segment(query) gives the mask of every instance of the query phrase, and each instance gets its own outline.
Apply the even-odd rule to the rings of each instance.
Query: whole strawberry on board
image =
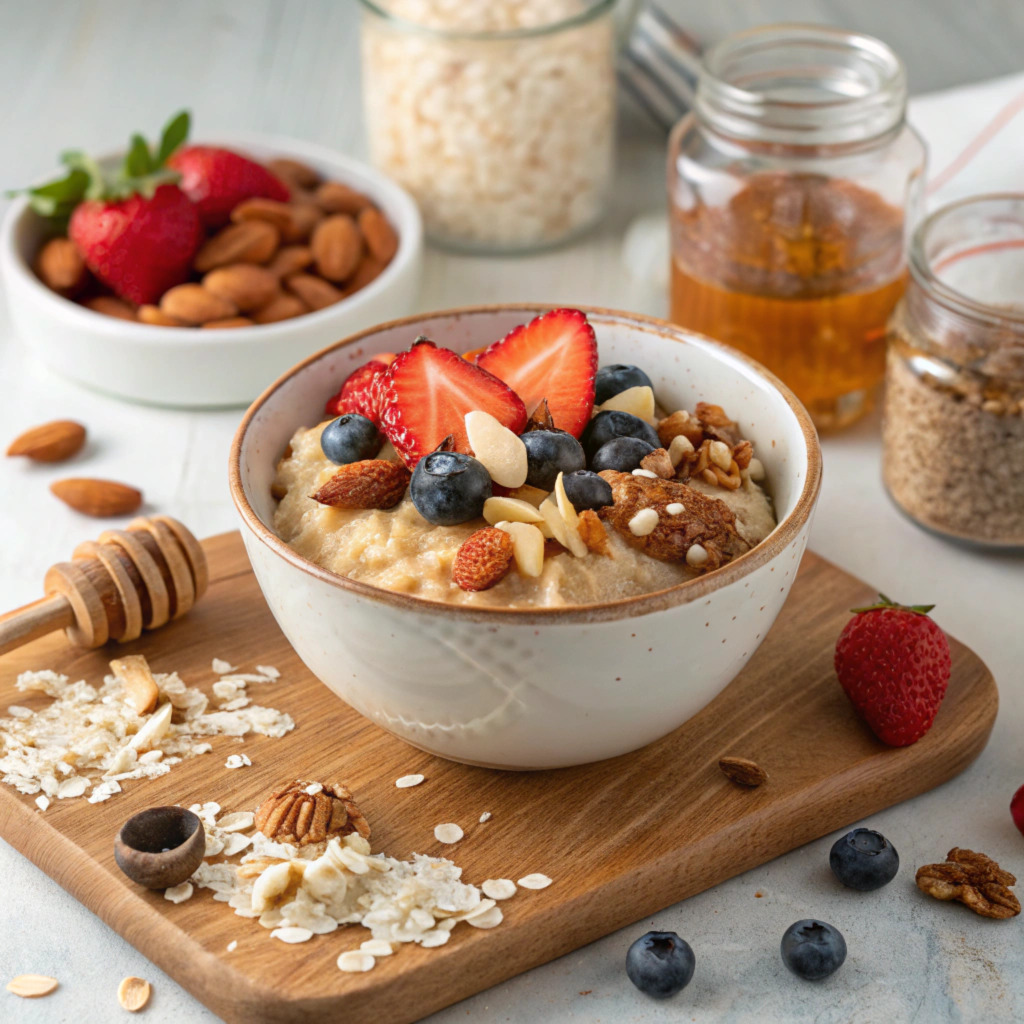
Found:
[[[853,610],[854,616],[847,624],[837,640],[834,662],[839,681],[850,700],[878,738],[889,746],[908,746],[924,736],[931,727],[946,692],[951,670],[951,660],[948,641],[943,631],[927,614],[934,606],[899,606],[880,594],[878,604]]]
[[[122,298],[137,304],[158,302],[164,291],[187,280],[193,257],[204,237],[196,205],[176,185],[179,175],[167,167],[167,160],[189,134],[189,113],[181,112],[168,123],[154,152],[141,135],[133,135],[126,157],[118,168],[109,174],[94,160],[78,150],[64,153],[61,160],[69,169],[65,177],[26,191],[32,208],[60,229],[67,225],[68,234],[94,275]]]
[[[1021,833],[1024,834],[1024,784],[1016,792],[1013,797],[1010,805],[1011,815],[1016,826]]]

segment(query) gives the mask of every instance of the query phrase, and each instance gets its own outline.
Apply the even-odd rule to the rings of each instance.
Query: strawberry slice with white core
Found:
[[[477,365],[501,379],[521,397],[529,413],[533,413],[543,400],[547,399],[554,426],[578,437],[591,417],[595,391],[594,379],[598,368],[598,350],[593,329],[581,311],[572,309],[556,309],[516,328],[477,357]]]
[[[527,424],[526,408],[518,395],[498,378],[470,363],[454,352],[425,339],[418,340],[408,352],[400,353],[377,383],[380,428],[410,469],[424,456],[435,450],[451,434],[455,449],[468,455],[471,451],[465,424],[466,413],[480,410],[487,412],[515,434],[520,434]]]

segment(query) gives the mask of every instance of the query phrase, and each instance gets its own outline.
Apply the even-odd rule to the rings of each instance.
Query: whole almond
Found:
[[[21,434],[11,443],[6,452],[7,456],[24,456],[37,462],[54,463],[66,460],[80,451],[86,441],[86,428],[79,423],[68,420],[60,420],[46,423],[28,430]]]
[[[361,261],[355,272],[346,284],[345,294],[353,294],[369,284],[379,276],[385,268],[385,264],[367,253]]]
[[[255,322],[250,318],[243,316],[232,317],[209,321],[201,325],[201,329],[228,329],[253,326]]]
[[[312,264],[313,258],[311,249],[305,245],[287,245],[280,248],[272,259],[267,265],[266,269],[278,277],[286,277],[304,270]]]
[[[92,311],[111,317],[134,322],[137,320],[135,309],[129,303],[113,296],[95,296],[84,301],[84,305]]]
[[[57,237],[51,239],[44,244],[37,257],[35,267],[37,275],[51,289],[67,296],[75,293],[83,287],[89,277],[85,262],[75,243],[66,237]]]
[[[340,301],[345,295],[328,282],[317,276],[299,273],[291,276],[285,280],[285,287],[296,295],[312,310],[319,310]]]
[[[166,313],[157,306],[148,304],[139,307],[137,313],[138,320],[147,324],[159,326],[182,327],[189,326],[182,320]]]
[[[231,224],[206,241],[196,254],[192,265],[200,273],[205,273],[218,267],[238,262],[255,263],[265,263],[272,257],[279,243],[280,234],[274,226],[264,221],[251,220],[241,223]]]
[[[240,223],[251,220],[263,221],[272,225],[284,236],[292,227],[292,209],[290,204],[260,197],[255,197],[242,201],[232,209],[230,216],[233,222]]]
[[[288,184],[295,184],[301,188],[310,189],[318,185],[321,180],[320,174],[313,168],[299,161],[289,158],[276,158],[267,162],[267,166],[270,171]]]
[[[267,268],[250,263],[238,263],[215,269],[204,276],[202,284],[208,291],[233,304],[239,311],[246,313],[266,305],[279,291],[278,277]]]
[[[360,212],[358,219],[358,224],[370,253],[384,264],[388,263],[396,253],[398,246],[398,237],[393,227],[384,215],[374,207],[369,207]]]
[[[397,504],[405,493],[411,474],[404,465],[384,460],[377,459],[357,462],[342,466],[312,497],[318,503],[341,509],[388,509]]]
[[[188,324],[198,325],[214,320],[236,316],[238,310],[234,303],[227,299],[213,293],[200,284],[187,283],[170,288],[161,298],[160,307],[163,312],[171,316],[178,318]]]
[[[718,762],[720,770],[732,781],[743,786],[753,788],[761,785],[767,781],[768,773],[752,760],[735,757],[723,757]]]
[[[308,313],[309,309],[304,302],[295,295],[282,293],[274,298],[265,306],[252,315],[253,321],[258,324],[269,324],[293,318]]]
[[[293,243],[308,241],[317,225],[323,220],[325,215],[319,207],[313,204],[304,202],[294,202],[291,206],[291,224],[287,233],[283,236],[285,241]]]
[[[511,568],[514,556],[514,543],[509,533],[494,527],[486,527],[472,533],[459,548],[452,566],[452,579],[461,589],[471,592],[486,590],[500,582]]]
[[[320,208],[329,213],[346,213],[354,215],[372,204],[369,197],[348,186],[338,182],[325,182],[316,189],[315,199]]]
[[[122,516],[135,512],[142,504],[142,492],[118,482],[92,478],[68,478],[51,484],[50,489],[55,496],[75,510],[87,515],[98,517]]]
[[[352,217],[345,214],[336,214],[325,219],[314,230],[311,241],[311,247],[318,272],[325,278],[336,283],[342,283],[352,275],[359,263],[363,250],[363,241],[360,231]]]

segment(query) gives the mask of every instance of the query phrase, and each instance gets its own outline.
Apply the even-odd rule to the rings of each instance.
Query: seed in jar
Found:
[[[444,844],[453,844],[458,842],[464,837],[464,833],[461,827],[454,823],[444,823],[436,826],[434,830],[434,835],[437,840]]]
[[[636,437],[616,437],[609,441],[596,452],[591,460],[591,469],[596,472],[610,470],[629,473],[640,467],[640,461],[656,449],[646,441]]]
[[[520,436],[526,448],[528,469],[526,484],[550,492],[559,473],[567,475],[586,469],[586,457],[581,443],[568,432],[555,428],[528,431]]]
[[[376,456],[385,441],[374,423],[364,416],[350,412],[332,420],[324,429],[321,435],[321,449],[325,457],[334,464],[341,465],[372,459]]]

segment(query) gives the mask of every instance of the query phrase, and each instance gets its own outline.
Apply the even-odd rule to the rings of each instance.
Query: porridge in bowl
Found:
[[[297,429],[276,473],[274,531],[302,556],[335,573],[382,588],[445,603],[510,608],[548,608],[604,602],[662,590],[722,566],[763,540],[776,526],[771,500],[762,486],[764,472],[752,446],[721,407],[701,402],[692,410],[660,411],[653,386],[642,368],[618,364],[599,368],[597,339],[583,312],[557,309],[519,327],[491,345],[460,356],[423,338],[401,355],[380,354],[347,378],[317,427]]]

